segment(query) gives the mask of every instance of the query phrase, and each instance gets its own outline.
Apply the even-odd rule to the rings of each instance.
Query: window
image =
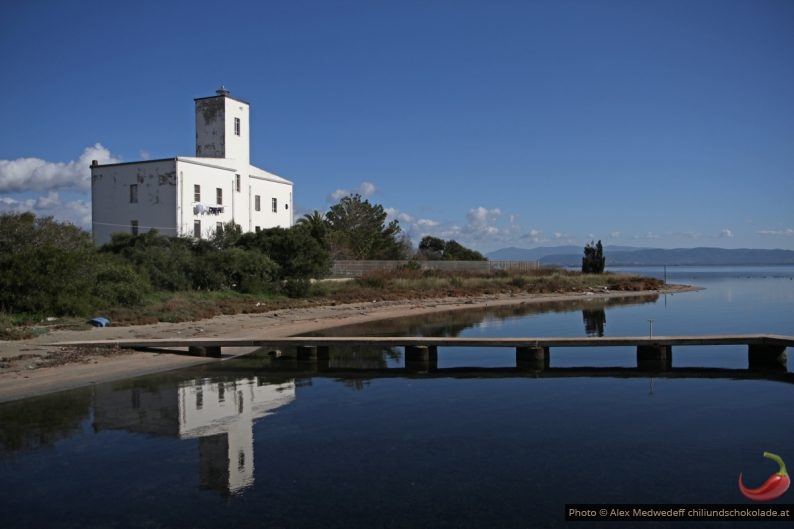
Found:
[[[201,221],[199,220],[194,220],[194,225],[193,236],[196,238],[201,238]]]
[[[236,174],[235,177],[235,187],[237,192],[240,192],[241,190],[241,178],[239,174]]]
[[[240,136],[240,118],[234,118],[234,131],[235,135]]]
[[[216,188],[216,204],[218,205],[222,205],[223,203],[223,197],[222,188]]]
[[[261,199],[260,195],[255,195],[255,211],[261,211]]]
[[[223,231],[223,223],[221,222],[217,222],[216,225],[216,233],[221,234]]]
[[[138,188],[137,184],[131,184],[129,188],[129,199],[130,203],[137,203],[138,201]]]
[[[277,198],[272,198],[272,212],[276,213],[277,211]]]
[[[260,226],[255,226],[255,232],[258,232],[256,233],[260,232],[261,229]]]
[[[138,235],[139,231],[139,224],[138,220],[131,220],[131,231],[132,235]]]
[[[194,185],[194,202],[200,202],[201,198],[200,185]]]

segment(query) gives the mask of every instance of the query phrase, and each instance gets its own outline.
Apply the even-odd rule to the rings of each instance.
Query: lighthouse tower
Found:
[[[242,168],[250,164],[249,106],[247,102],[231,97],[229,92],[223,85],[214,96],[195,99],[196,132],[196,157],[223,158],[237,161]]]

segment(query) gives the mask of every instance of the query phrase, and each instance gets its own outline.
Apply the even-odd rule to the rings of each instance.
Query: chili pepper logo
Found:
[[[785,465],[782,459],[778,456],[768,452],[764,452],[763,456],[774,460],[779,464],[780,468],[779,472],[770,476],[762,486],[755,489],[747,489],[742,482],[742,473],[740,473],[739,482],[739,487],[743,495],[749,499],[756,501],[769,501],[779,497],[790,487],[790,479],[786,471]]]

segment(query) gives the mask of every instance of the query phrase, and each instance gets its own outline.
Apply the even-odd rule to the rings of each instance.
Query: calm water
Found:
[[[514,370],[513,350],[440,350],[439,371],[425,375],[404,372],[401,350],[332,352],[331,368],[350,368],[346,372],[312,372],[289,357],[271,358],[266,353],[205,367],[0,405],[0,519],[5,527],[417,527],[563,527],[564,503],[750,503],[738,492],[737,475],[743,471],[746,485],[758,486],[778,468],[761,454],[774,451],[794,468],[794,374],[748,372],[745,347],[674,348],[672,375],[650,378],[633,373],[634,349],[552,350],[550,371],[542,376]],[[556,304],[544,312],[533,306],[429,317],[342,330],[338,333],[456,335],[461,336],[646,335],[652,319],[654,335],[760,332],[794,335],[794,267],[746,268],[667,268],[668,281],[702,285],[706,290],[627,302]],[[710,523],[701,527],[739,527],[738,522]],[[683,527],[679,524],[646,523],[641,527]],[[793,490],[775,502],[794,503]],[[661,270],[643,269],[644,274],[662,274]]]

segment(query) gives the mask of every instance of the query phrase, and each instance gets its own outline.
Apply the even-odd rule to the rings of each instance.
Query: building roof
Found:
[[[108,164],[99,164],[89,166],[92,168],[100,168],[140,164],[145,164],[169,161],[178,161],[211,167],[232,172],[244,172],[234,159],[206,157],[197,157],[179,156],[179,157],[155,159],[156,160],[146,160]],[[284,184],[293,185],[293,182],[277,175],[249,164],[247,172],[250,177]]]
[[[241,172],[243,171],[238,164],[236,160],[225,158],[197,157],[186,157],[180,156],[177,160],[213,167],[230,171]],[[248,165],[248,175],[254,178],[266,180],[278,183],[293,185],[291,181],[252,165]]]

